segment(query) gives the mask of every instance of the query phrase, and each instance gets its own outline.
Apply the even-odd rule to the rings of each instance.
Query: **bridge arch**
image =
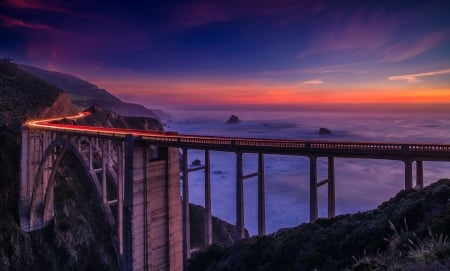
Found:
[[[94,179],[92,174],[91,174],[89,165],[85,160],[79,148],[77,147],[68,140],[57,138],[47,146],[38,167],[33,186],[29,211],[30,226],[37,223],[44,226],[49,224],[52,222],[54,215],[53,205],[54,195],[53,189],[55,184],[55,179],[57,171],[60,167],[60,163],[67,153],[73,154],[84,170],[89,182],[94,188],[99,189],[98,184]],[[104,207],[102,198],[96,193],[98,202],[105,217],[110,226],[113,226],[114,221],[111,221],[112,214],[105,209]]]

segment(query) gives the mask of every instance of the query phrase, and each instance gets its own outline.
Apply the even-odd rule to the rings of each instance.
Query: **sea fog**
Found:
[[[209,135],[269,138],[314,139],[336,141],[393,142],[450,143],[450,118],[447,114],[422,112],[418,113],[310,112],[286,111],[219,111],[209,110],[189,111],[170,111],[172,119],[165,129],[181,133]],[[400,161],[365,159],[353,159],[335,158],[336,205],[336,214],[352,213],[372,209],[392,197],[404,187],[404,164]],[[279,155],[265,155],[266,227],[268,233],[274,232],[281,228],[291,227],[309,221],[309,162],[308,157]],[[211,174],[212,214],[235,225],[235,170],[236,162],[234,153],[218,152],[211,152]],[[245,226],[252,235],[257,234],[257,178],[244,180],[245,214]],[[427,185],[441,178],[450,178],[450,163],[440,162],[424,162],[424,181]],[[204,205],[204,178],[203,171],[189,173],[189,194],[191,203]],[[322,185],[319,189],[319,217],[327,217],[327,187]],[[244,154],[244,174],[255,173],[257,165],[257,156],[253,154]],[[318,158],[318,180],[326,179],[327,169],[327,158]],[[188,164],[197,159],[204,162],[204,152],[199,150],[188,150]],[[243,121],[238,124],[224,124],[233,113]],[[333,135],[319,135],[318,130],[322,127],[332,130]]]

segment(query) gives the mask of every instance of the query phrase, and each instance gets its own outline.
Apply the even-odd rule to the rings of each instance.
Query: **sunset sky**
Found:
[[[11,57],[16,62],[73,74],[108,90],[126,101],[142,103],[151,107],[209,105],[207,106],[248,105],[283,105],[345,103],[450,103],[450,0],[412,1],[349,1],[257,0],[127,1],[70,0],[66,1],[34,0],[2,0],[0,4],[0,57]]]

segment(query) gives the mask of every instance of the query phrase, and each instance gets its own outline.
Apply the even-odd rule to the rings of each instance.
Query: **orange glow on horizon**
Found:
[[[315,85],[307,86],[299,84],[286,84],[256,81],[226,82],[196,81],[188,80],[184,81],[138,80],[116,82],[110,81],[97,82],[101,87],[109,90],[116,95],[127,101],[140,103],[145,102],[153,104],[169,105],[196,105],[200,104],[243,105],[247,104],[258,105],[271,104],[275,105],[314,104],[347,104],[370,103],[378,104],[385,103],[396,103],[401,104],[414,103],[419,104],[450,103],[450,88],[408,85],[404,88],[389,86],[383,87],[379,86],[370,88],[348,87],[341,86],[334,88],[330,85]]]

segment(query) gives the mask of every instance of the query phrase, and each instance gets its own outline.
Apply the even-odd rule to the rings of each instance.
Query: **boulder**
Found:
[[[323,128],[320,128],[318,132],[320,136],[321,135],[330,135],[332,134],[331,130],[321,127]]]
[[[226,122],[226,124],[236,124],[241,122],[241,120],[237,116],[233,114]]]
[[[201,165],[201,161],[199,159],[195,159],[191,164],[191,166],[200,166]]]

